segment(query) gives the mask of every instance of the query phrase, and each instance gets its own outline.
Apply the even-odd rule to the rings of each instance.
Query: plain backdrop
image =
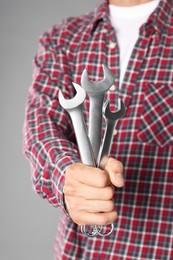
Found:
[[[37,50],[38,44],[38,36],[55,24],[61,21],[63,17],[78,15],[92,10],[99,1],[97,0],[32,0],[0,0],[0,260],[49,260],[53,259],[53,253],[54,239],[59,218],[60,210],[53,207],[46,201],[40,198],[33,190],[31,182],[31,178],[29,162],[25,159],[22,153],[22,131],[27,92],[32,78],[32,61]]]

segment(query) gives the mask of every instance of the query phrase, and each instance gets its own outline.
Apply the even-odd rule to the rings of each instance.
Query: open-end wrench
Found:
[[[113,113],[110,109],[110,101],[108,100],[105,102],[103,110],[103,113],[106,119],[106,128],[103,139],[102,145],[101,145],[98,157],[97,164],[98,167],[101,167],[100,163],[103,157],[105,156],[109,156],[110,151],[112,142],[113,136],[118,119],[122,118],[125,114],[126,110],[124,103],[119,97],[118,100],[118,110],[117,110],[114,112]],[[114,229],[114,224],[112,223],[110,227],[110,228],[109,232],[106,233],[102,232],[102,226],[95,226],[95,229],[97,233],[96,235],[99,234],[99,235],[104,237],[110,235]],[[93,236],[87,231],[85,226],[83,226],[82,229],[83,229],[83,233],[85,233],[89,236]],[[93,228],[93,232],[94,234],[94,230]]]
[[[118,100],[118,110],[117,110],[113,112],[110,109],[110,102],[108,99],[105,103],[103,109],[103,113],[106,119],[106,127],[104,135],[102,144],[101,145],[97,161],[97,165],[101,164],[100,163],[100,162],[104,156],[108,156],[110,152],[112,141],[116,125],[118,121],[118,119],[122,118],[125,114],[126,110],[123,100],[122,101],[119,97]]]
[[[89,97],[90,102],[89,121],[89,129],[88,133],[93,150],[95,159],[97,162],[97,159],[100,147],[101,142],[102,122],[102,110],[104,98],[105,94],[112,85],[113,85],[115,78],[110,69],[104,65],[103,66],[103,70],[104,76],[103,80],[102,80],[98,82],[91,82],[89,79],[87,70],[85,69],[82,74],[81,79],[81,84],[82,86],[85,90]]]
[[[110,109],[109,104],[110,106],[110,102],[108,99],[105,103],[103,109],[103,113],[106,119],[106,128],[103,139],[102,145],[101,145],[97,161],[97,166],[101,167],[100,163],[103,157],[105,156],[109,156],[110,151],[112,142],[113,136],[115,129],[116,124],[118,120],[124,116],[126,111],[125,106],[122,100],[119,97],[118,102],[118,110],[114,112],[111,112]],[[104,237],[110,235],[114,229],[114,225],[112,222],[110,229],[110,231],[106,233],[102,232],[102,228],[101,226],[100,231],[98,227],[97,228],[97,232],[99,235]]]
[[[87,131],[83,115],[83,103],[85,99],[86,95],[86,94],[83,88],[79,85],[75,83],[73,83],[73,85],[76,91],[76,95],[71,99],[65,99],[61,91],[59,91],[59,100],[60,104],[69,114],[71,118],[76,137],[77,142],[80,155],[81,159],[83,163],[92,166],[96,166],[95,160],[93,152],[89,138],[87,134]]]
[[[71,99],[65,99],[61,91],[59,91],[59,101],[61,106],[67,111],[71,118],[76,137],[77,142],[80,155],[82,162],[86,164],[91,166],[96,167],[96,164],[91,144],[89,138],[87,134],[86,126],[84,121],[83,112],[83,103],[85,99],[86,95],[85,90],[79,85],[75,83],[73,83],[73,85],[76,91],[76,95]],[[92,230],[91,232],[90,232],[86,230],[86,226],[84,225],[85,226],[81,226],[81,232],[90,237],[93,237],[97,235],[100,228],[95,225],[93,225]]]

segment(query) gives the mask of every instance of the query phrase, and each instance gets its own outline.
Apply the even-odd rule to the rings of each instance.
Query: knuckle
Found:
[[[103,188],[103,187],[107,186],[108,180],[108,179],[107,175],[102,173],[102,175],[101,173],[98,181],[98,183],[99,187]]]
[[[68,166],[65,173],[66,177],[69,176],[71,176],[71,173],[72,175],[75,170],[75,166],[76,165],[72,164]]]
[[[71,179],[71,170],[68,168],[70,167],[68,167],[65,173],[65,180],[68,181]]]
[[[67,185],[64,185],[63,190],[63,192],[65,195],[74,196],[76,192],[75,188],[71,185],[67,184],[69,185],[65,184]]]
[[[67,194],[67,185],[64,185],[63,190],[63,192],[66,196]]]
[[[115,209],[114,211],[108,214],[100,214],[97,220],[99,226],[100,225],[107,225],[112,223],[117,219],[118,215]]]
[[[113,215],[113,217],[112,222],[113,222],[118,218],[118,214],[116,210],[114,210]]]
[[[116,159],[115,159],[111,157],[109,157],[108,160],[108,164],[113,165],[115,164]]]
[[[106,188],[105,193],[106,200],[111,200],[114,196],[114,189],[113,188],[109,186],[109,187]]]
[[[82,210],[82,205],[83,205],[80,199],[76,198],[78,197],[67,196],[66,199],[66,200],[68,204],[68,208],[71,212],[75,212],[77,213]]]
[[[66,169],[66,173],[64,173],[68,175],[69,173],[70,176],[74,174],[75,174],[75,173],[79,167],[80,167],[81,163],[72,163],[74,164],[70,164]]]
[[[109,224],[109,219],[107,215],[101,214],[100,214],[97,220],[99,226],[100,225],[105,225]]]
[[[70,204],[69,202],[69,207],[71,211],[78,211],[78,203],[75,203],[77,202],[73,200],[73,202],[72,200]]]
[[[83,225],[83,223],[81,219],[80,214],[72,213],[71,216],[72,220],[78,225]]]
[[[113,201],[111,199],[108,203],[107,208],[109,212],[113,211],[115,206]]]

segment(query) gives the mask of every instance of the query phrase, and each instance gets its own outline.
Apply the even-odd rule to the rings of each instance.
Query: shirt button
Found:
[[[115,129],[113,134],[115,135],[119,134],[118,133],[117,129]]]
[[[112,92],[114,92],[116,90],[116,86],[114,85],[112,85],[109,90]]]
[[[110,42],[109,47],[110,48],[112,49],[115,48],[116,44],[115,42]]]
[[[102,33],[107,33],[107,29],[102,29]]]

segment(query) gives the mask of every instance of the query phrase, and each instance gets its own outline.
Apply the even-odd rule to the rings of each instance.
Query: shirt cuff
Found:
[[[68,219],[72,221],[71,217],[70,216],[66,207],[64,196],[63,189],[65,182],[65,173],[68,166],[75,163],[80,162],[80,159],[77,157],[70,157],[66,156],[61,159],[58,159],[58,160],[55,167],[53,177],[54,180],[53,181],[55,185],[54,186],[54,193],[56,197],[59,202],[60,206]]]

